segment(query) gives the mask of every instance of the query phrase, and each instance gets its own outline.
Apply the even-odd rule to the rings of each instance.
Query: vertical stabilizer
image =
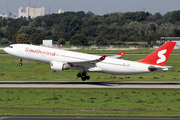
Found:
[[[164,66],[171,53],[174,48],[176,44],[176,42],[173,42],[169,41],[167,42],[160,47],[148,56],[143,59],[142,59],[136,62],[139,62],[153,65],[157,65]]]

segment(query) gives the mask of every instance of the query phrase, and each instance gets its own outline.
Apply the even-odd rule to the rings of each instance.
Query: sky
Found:
[[[49,14],[49,6],[50,8],[50,14],[53,13],[57,13],[59,9],[63,9],[65,12],[70,11],[75,11],[73,12],[82,11],[86,12],[91,11],[97,15],[103,15],[108,13],[121,12],[129,12],[142,11],[149,12],[153,14],[159,12],[163,15],[169,12],[176,10],[180,10],[180,0],[0,0],[0,14],[5,13],[6,13],[7,9],[7,2],[8,4],[8,10],[9,12],[18,14],[18,9],[22,6],[25,13],[25,8],[29,6],[29,2],[31,8],[37,7],[35,8],[45,7],[45,14]]]

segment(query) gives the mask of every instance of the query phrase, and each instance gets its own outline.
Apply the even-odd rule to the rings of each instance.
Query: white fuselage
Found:
[[[71,62],[80,62],[93,60],[97,59],[101,56],[75,52],[62,50],[58,49],[50,48],[40,46],[21,44],[15,44],[17,45],[12,45],[12,49],[8,47],[3,50],[5,51],[11,55],[16,57],[20,59],[25,59],[27,60],[39,62],[46,63],[50,64],[53,60],[54,61],[66,63]],[[150,71],[148,69],[151,65],[138,62],[131,61],[120,59],[118,59],[107,57],[103,60],[99,62],[96,63],[96,66],[86,69],[88,68],[83,68],[73,67],[69,69],[83,70],[93,72],[101,72],[111,74],[123,75],[134,74],[148,73],[152,71]]]

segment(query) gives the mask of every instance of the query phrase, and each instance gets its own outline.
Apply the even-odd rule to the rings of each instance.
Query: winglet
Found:
[[[115,59],[120,58],[124,55],[125,51],[122,51],[121,53],[111,56],[107,56],[110,58],[117,58]]]
[[[123,56],[125,52],[126,51],[122,51],[122,52],[117,55]]]
[[[106,57],[106,55],[103,55],[103,56],[98,59],[100,60],[104,60]]]

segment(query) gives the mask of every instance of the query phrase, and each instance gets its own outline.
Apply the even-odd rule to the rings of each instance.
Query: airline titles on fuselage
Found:
[[[55,56],[56,54],[56,52],[53,52],[45,51],[37,49],[33,49],[26,47],[25,51],[31,53],[42,54],[46,55]]]

